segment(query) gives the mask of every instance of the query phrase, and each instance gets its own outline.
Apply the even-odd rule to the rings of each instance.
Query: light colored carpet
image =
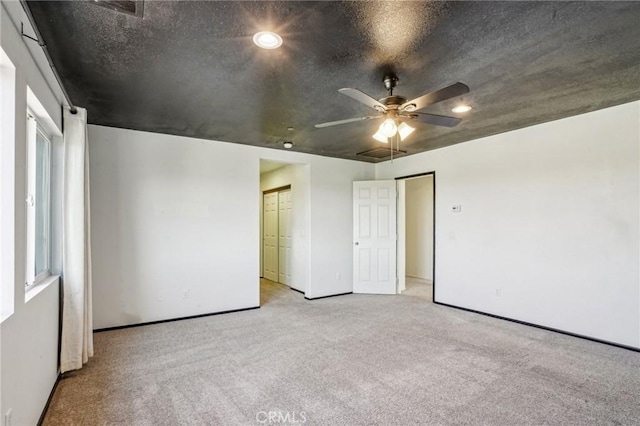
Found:
[[[394,296],[350,295],[311,301],[282,285],[263,281],[263,305],[262,309],[95,334],[96,355],[85,368],[60,381],[45,420],[44,425],[246,425],[271,424],[268,412],[276,413],[271,419],[317,425],[391,425],[436,424],[530,425],[640,424],[640,353],[601,344],[433,304],[422,297],[407,295]]]
[[[420,297],[428,301],[432,301],[433,287],[432,282],[426,280],[420,279],[413,277],[407,276],[405,279],[405,291],[403,291],[401,295],[408,296]]]

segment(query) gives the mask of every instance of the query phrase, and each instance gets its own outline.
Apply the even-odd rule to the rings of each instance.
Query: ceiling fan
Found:
[[[416,122],[447,127],[453,127],[460,123],[461,118],[416,112],[427,106],[465,94],[469,92],[469,87],[459,82],[444,88],[421,96],[409,101],[405,97],[393,95],[393,91],[399,80],[396,75],[388,75],[383,80],[385,87],[388,91],[388,96],[377,100],[355,88],[342,88],[337,91],[356,100],[376,110],[379,114],[375,115],[327,122],[315,125],[316,128],[322,128],[374,119],[384,119],[378,130],[373,136],[378,141],[388,143],[389,139],[397,135],[403,140],[412,133],[415,129],[406,123]]]

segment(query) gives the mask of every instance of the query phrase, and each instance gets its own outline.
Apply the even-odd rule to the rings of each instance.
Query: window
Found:
[[[51,145],[50,140],[39,127],[36,136],[36,170],[35,211],[35,273],[36,279],[43,274],[48,273],[50,269],[49,265],[50,253],[50,188],[50,161]]]
[[[50,230],[51,212],[50,198],[51,194],[51,139],[30,113],[27,120],[28,131],[27,152],[28,163],[27,170],[27,265],[26,284],[27,288],[41,281],[50,275],[51,251],[51,234]]]

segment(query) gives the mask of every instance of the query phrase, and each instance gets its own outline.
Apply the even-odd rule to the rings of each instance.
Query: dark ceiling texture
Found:
[[[468,94],[427,107],[422,112],[463,117],[462,123],[453,128],[415,124],[416,131],[400,144],[400,149],[412,154],[640,99],[640,2],[504,2],[482,1],[464,2],[368,1],[364,2],[258,1],[152,1],[139,2],[136,15],[110,9],[89,1],[31,1],[27,2],[73,103],[88,110],[89,123],[94,124],[216,140],[282,149],[282,141],[292,140],[296,151],[373,162],[385,160],[355,155],[382,145],[371,137],[380,123],[374,120],[321,129],[313,128],[317,123],[376,114],[371,109],[337,92],[342,87],[357,88],[377,99],[387,95],[382,80],[392,70],[401,79],[394,93],[410,99],[460,81],[471,88]],[[251,40],[254,32],[271,29],[281,35],[285,43],[276,50],[259,49]],[[469,103],[474,109],[466,114],[453,114],[450,108],[459,103]]]

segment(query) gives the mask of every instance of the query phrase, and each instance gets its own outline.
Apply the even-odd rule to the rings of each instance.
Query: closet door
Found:
[[[277,282],[278,280],[278,192],[264,194],[263,207],[263,256],[264,278]]]
[[[278,192],[279,214],[278,238],[279,254],[279,282],[286,285],[291,285],[291,269],[292,247],[291,223],[292,219],[291,214],[291,190],[289,189]]]

